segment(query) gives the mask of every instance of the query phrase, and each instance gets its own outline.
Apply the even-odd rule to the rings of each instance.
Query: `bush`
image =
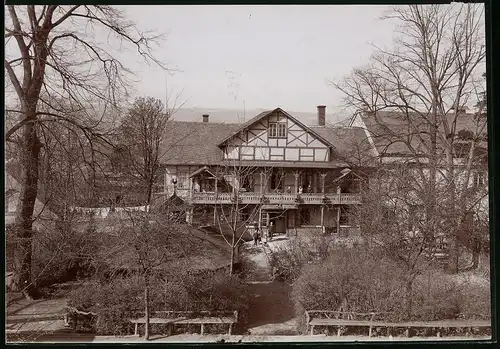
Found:
[[[412,320],[428,321],[457,318],[460,313],[460,305],[463,301],[461,291],[451,279],[439,274],[432,272],[425,276],[418,277],[414,282],[412,296],[413,301],[412,314]]]
[[[294,240],[289,240],[287,244],[283,246],[277,245],[269,255],[269,263],[271,267],[274,278],[281,281],[294,282],[299,276],[303,267],[314,260],[315,253],[313,252],[316,248],[305,241],[300,239],[292,239]]]
[[[94,270],[94,255],[100,246],[94,234],[87,230],[83,230],[79,231],[72,228],[70,224],[59,224],[55,227],[41,230],[36,233],[33,246],[33,257],[32,267],[33,279],[37,288],[45,287],[57,283],[74,280],[80,277],[86,277],[92,274]]]
[[[129,319],[138,313],[142,313],[144,310],[143,294],[144,290],[141,278],[137,277],[132,277],[128,278],[118,278],[107,284],[93,282],[70,293],[68,300],[68,306],[73,307],[81,311],[87,312],[91,311],[97,314],[97,322],[93,323],[93,332],[104,335],[125,335],[133,333],[133,326],[130,322]]]
[[[491,316],[491,308],[490,287],[488,282],[480,282],[474,281],[473,276],[469,274],[447,275],[439,271],[433,271],[416,279],[413,292],[414,304],[413,311],[414,319],[425,321],[462,318],[467,319],[489,319]]]
[[[389,321],[416,320],[424,321],[463,318],[475,318],[478,312],[488,319],[490,306],[489,285],[469,282],[460,282],[458,277],[447,275],[435,270],[416,278],[410,295],[406,294],[404,271],[393,261],[378,255],[372,255],[362,248],[336,251],[324,263],[306,266],[293,286],[292,296],[297,314],[302,322],[299,327],[304,331],[304,310],[324,310],[367,313],[372,312],[389,312],[383,318]],[[407,313],[407,297],[411,295],[412,305],[412,315]]]
[[[182,284],[188,297],[185,299],[189,302],[185,305],[183,310],[204,311],[231,311],[238,310],[238,329],[245,325],[248,316],[249,300],[250,295],[245,284],[236,276],[230,276],[223,272],[219,272],[204,277],[194,276],[185,277]]]
[[[401,291],[397,284],[399,269],[390,261],[386,259],[376,259],[368,253],[361,249],[337,250],[321,264],[306,266],[293,286],[292,296],[298,316],[303,319],[305,310],[331,310],[349,312],[393,311],[399,306]]]
[[[151,280],[150,297],[150,311],[231,311],[238,310],[239,317],[238,326],[244,326],[247,317],[249,296],[245,286],[236,276],[229,276],[223,273],[217,273],[210,275],[201,276],[179,275],[172,280],[164,281],[157,279]],[[91,311],[97,313],[98,321],[92,324],[94,332],[105,335],[123,335],[132,334],[134,327],[128,319],[144,315],[144,289],[142,277],[133,276],[124,278],[117,278],[108,283],[94,282],[83,288],[73,291],[69,296],[68,305],[84,312]]]

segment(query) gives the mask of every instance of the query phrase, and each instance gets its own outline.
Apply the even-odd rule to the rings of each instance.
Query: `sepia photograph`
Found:
[[[451,341],[486,341],[492,339],[492,303],[490,269],[489,197],[487,95],[485,5],[468,3],[416,5],[5,5],[4,41],[5,327],[5,343],[255,343],[278,342],[307,343]]]

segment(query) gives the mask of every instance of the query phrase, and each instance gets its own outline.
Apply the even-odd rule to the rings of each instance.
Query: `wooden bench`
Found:
[[[83,323],[87,322],[92,321],[93,318],[97,316],[97,314],[93,312],[87,312],[81,311],[73,307],[65,307],[66,314],[64,316],[64,326],[67,327],[72,327],[72,328],[75,332],[79,321],[83,322]]]
[[[330,311],[306,311],[306,316],[307,330],[310,335],[314,335],[314,329],[316,326],[337,327],[337,336],[341,336],[341,327],[363,327],[368,328],[368,336],[371,337],[373,332],[373,328],[382,327],[389,328],[405,328],[405,335],[409,338],[409,332],[411,328],[433,328],[437,329],[437,336],[440,337],[440,329],[447,328],[491,328],[491,321],[487,320],[453,320],[431,321],[426,322],[422,321],[398,322],[393,322],[373,319],[377,316],[381,316],[385,313],[350,313]],[[342,316],[352,317],[356,316],[371,317],[367,320],[334,318],[313,318],[319,314],[326,316],[331,315],[339,317]]]
[[[204,335],[205,325],[214,325],[221,324],[228,325],[228,334],[231,335],[233,326],[237,321],[238,317],[238,311],[230,312],[219,312],[219,314],[207,311],[197,312],[164,311],[162,312],[155,312],[149,319],[150,324],[169,324],[170,333],[172,333],[175,325],[200,325],[200,334]],[[135,335],[139,335],[138,328],[138,324],[146,324],[146,319],[144,317],[136,319],[130,319],[131,323],[135,324]]]

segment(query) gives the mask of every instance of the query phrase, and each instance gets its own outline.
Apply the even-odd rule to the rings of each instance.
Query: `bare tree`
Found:
[[[163,141],[165,140],[167,128],[171,127],[171,118],[178,109],[175,102],[173,106],[169,109],[168,104],[164,106],[160,100],[150,97],[145,98],[137,98],[125,117],[122,121],[120,132],[121,146],[125,147],[126,164],[125,169],[133,177],[139,179],[145,189],[146,199],[146,205],[151,205],[154,187],[161,175],[161,160],[165,155],[165,149],[163,149]]]
[[[167,225],[160,224],[147,214],[144,215],[130,214],[130,220],[120,234],[126,244],[133,247],[134,264],[136,265],[138,272],[144,279],[145,338],[149,340],[150,332],[150,292],[152,284],[159,268],[168,261],[182,257],[186,242],[179,233],[180,229],[177,222],[170,220]]]
[[[21,252],[17,258],[16,283],[27,297],[31,297],[33,289],[31,278],[31,250],[33,235],[32,224],[34,203],[38,193],[39,184],[40,152],[43,146],[40,136],[40,128],[52,123],[75,126],[80,132],[79,136],[90,141],[100,137],[99,124],[103,117],[96,118],[91,103],[97,101],[104,110],[109,103],[116,103],[126,94],[131,72],[121,62],[111,45],[99,43],[99,30],[109,33],[120,45],[132,47],[147,61],[164,66],[151,55],[152,46],[162,36],[138,30],[134,24],[126,19],[123,11],[111,6],[67,6],[49,5],[39,6],[29,5],[25,7],[8,5],[5,32],[5,69],[17,97],[19,108],[13,111],[19,115],[18,122],[5,133],[6,141],[17,142],[22,170],[21,181],[22,188],[17,219],[17,233],[20,240],[19,247]],[[67,107],[62,107],[52,102],[62,99],[67,101]],[[86,118],[73,116],[76,111]]]
[[[361,236],[371,250],[380,251],[400,266],[403,273],[402,277],[404,282],[406,299],[406,312],[408,317],[412,316],[413,286],[415,279],[437,261],[443,248],[445,231],[435,231],[435,225],[425,218],[426,207],[425,203],[430,204],[426,198],[426,192],[422,189],[414,170],[405,163],[398,163],[391,166],[382,166],[371,172],[370,183],[362,188],[363,204],[350,211],[354,219],[359,222],[361,230]],[[444,210],[444,207],[436,207],[440,210]]]
[[[253,186],[258,176],[262,176],[262,178],[269,178],[272,169],[252,166],[246,166],[238,160],[229,160],[226,165],[219,168],[219,177],[223,177],[226,184],[226,190],[231,193],[231,199],[230,203],[216,203],[214,207],[215,223],[220,234],[229,247],[231,252],[231,261],[229,273],[231,276],[234,272],[234,265],[238,249],[245,236],[251,229],[255,229],[256,223],[262,234],[261,220],[262,222],[261,212],[262,206],[266,201],[265,197],[268,187],[268,183],[261,183],[261,189],[262,193],[252,193],[260,198],[258,202],[248,200],[252,192],[245,196],[246,191]]]
[[[129,275],[134,274],[143,279],[143,304],[145,324],[145,337],[149,340],[150,332],[150,326],[152,290],[159,282],[163,282],[169,275],[169,263],[176,262],[185,257],[195,250],[196,243],[190,235],[183,234],[182,220],[179,216],[171,215],[166,215],[162,212],[149,212],[135,211],[131,209],[123,208],[100,222],[94,222],[100,225],[100,232],[94,236],[102,247],[88,254],[88,258],[92,259],[97,267],[107,269],[107,282],[111,281],[125,271]],[[170,210],[181,210],[186,209],[181,207],[169,207]],[[96,274],[99,275],[100,271],[96,269]]]
[[[437,225],[446,225],[454,245],[450,252],[450,268],[456,272],[458,268],[458,238],[454,235],[459,229],[471,202],[465,199],[470,191],[471,179],[478,157],[484,157],[484,152],[478,152],[478,148],[484,147],[486,120],[484,116],[484,103],[480,103],[476,111],[470,117],[475,129],[467,142],[468,152],[457,152],[457,144],[461,142],[459,135],[466,106],[480,99],[485,90],[480,72],[485,59],[485,50],[482,6],[467,4],[454,6],[440,5],[396,7],[385,19],[396,20],[400,26],[399,35],[395,41],[395,47],[390,51],[377,48],[368,67],[355,69],[351,75],[333,85],[345,95],[346,103],[358,112],[370,116],[373,123],[377,125],[380,132],[373,137],[384,138],[386,150],[398,143],[403,144],[407,158],[411,158],[422,188],[426,193],[426,219],[437,229]],[[437,218],[439,202],[447,201],[449,215],[443,220],[443,216]],[[385,111],[393,111],[392,122],[397,121],[401,127],[396,127],[377,115]],[[438,186],[447,188],[445,195],[437,196],[441,190]]]

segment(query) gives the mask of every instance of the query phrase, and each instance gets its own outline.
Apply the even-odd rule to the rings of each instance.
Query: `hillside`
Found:
[[[183,108],[176,111],[173,117],[177,121],[202,122],[202,114],[209,114],[209,122],[242,123],[254,117],[267,109],[250,109],[246,110],[238,109],[194,108]],[[307,125],[317,125],[317,113],[314,106],[311,108],[311,112],[297,112],[289,110],[288,111],[284,105],[283,109]],[[327,108],[326,122],[330,124],[336,124],[348,118],[349,116],[336,113],[329,113]]]

